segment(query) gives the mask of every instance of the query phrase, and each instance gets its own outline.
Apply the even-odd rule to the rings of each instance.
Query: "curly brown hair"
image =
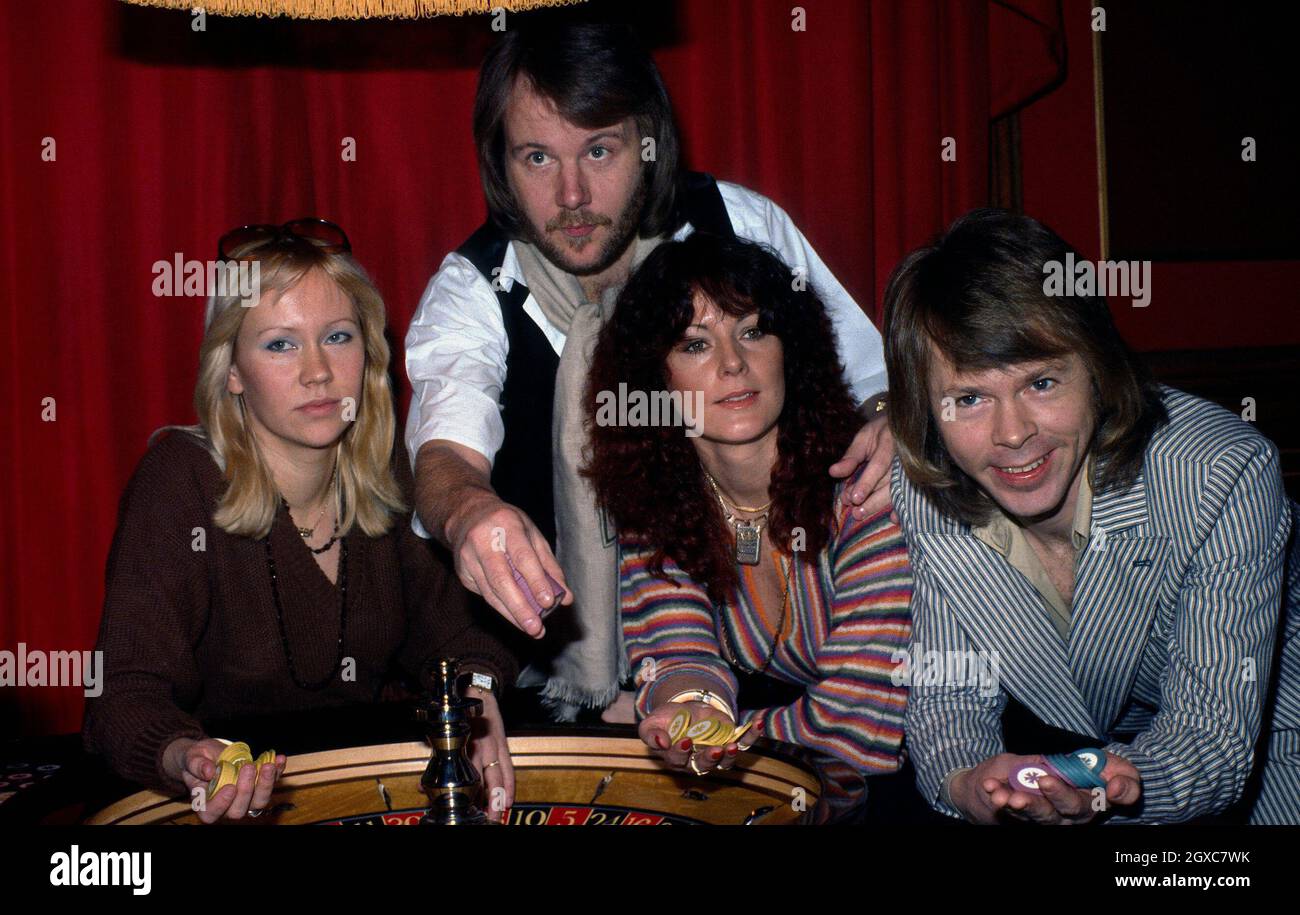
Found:
[[[705,479],[698,453],[681,427],[602,424],[597,421],[598,393],[617,390],[620,384],[648,395],[669,390],[666,357],[694,320],[697,291],[726,313],[740,318],[757,312],[759,329],[782,340],[786,397],[778,420],[778,459],[771,478],[772,503],[767,528],[771,541],[789,554],[795,529],[802,528],[804,548],[814,555],[827,545],[833,520],[836,482],[828,473],[864,422],[844,380],[833,328],[822,301],[776,254],[762,245],[695,232],[682,241],[664,243],[654,250],[627,283],[596,342],[586,396],[591,452],[582,472],[592,483],[597,500],[617,527],[621,540],[655,550],[649,567],[662,578],[664,560],[671,558],[718,603],[738,585],[733,536]]]

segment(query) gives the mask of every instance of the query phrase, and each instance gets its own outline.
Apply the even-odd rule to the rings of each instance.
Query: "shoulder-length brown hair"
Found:
[[[660,244],[647,258],[625,287],[595,346],[586,398],[591,454],[583,472],[591,481],[598,501],[617,526],[620,539],[655,549],[650,568],[662,576],[664,559],[670,557],[716,601],[723,602],[738,583],[733,536],[704,477],[699,455],[681,426],[600,425],[598,393],[618,391],[620,383],[647,396],[668,389],[666,357],[694,319],[697,291],[726,313],[739,317],[757,313],[759,329],[782,340],[786,397],[778,421],[778,459],[771,478],[772,503],[767,529],[772,542],[791,554],[794,529],[802,527],[807,555],[817,555],[827,544],[833,519],[836,481],[827,474],[863,423],[845,382],[830,318],[814,290],[792,280],[792,270],[762,245],[695,232],[683,241]]]
[[[642,156],[640,138],[654,139],[654,157],[642,163],[646,202],[638,233],[645,238],[664,234],[681,223],[677,210],[681,150],[668,94],[652,58],[627,25],[576,21],[563,17],[547,17],[514,25],[489,51],[481,67],[473,114],[473,127],[480,173],[490,221],[512,238],[522,235],[524,219],[505,175],[505,111],[517,78],[529,81],[536,92],[554,102],[563,118],[582,127],[600,127],[635,117],[640,135],[635,153]]]
[[[947,515],[972,526],[987,522],[995,505],[954,462],[942,442],[929,394],[933,346],[959,371],[979,371],[1070,354],[1079,354],[1090,376],[1094,395],[1095,427],[1090,449],[1095,461],[1093,485],[1097,490],[1130,485],[1140,470],[1150,436],[1168,419],[1158,387],[1116,330],[1104,296],[1045,293],[1046,264],[1065,264],[1068,253],[1078,262],[1084,258],[1046,226],[1030,217],[999,209],[977,209],[961,217],[932,245],[910,253],[893,272],[885,293],[884,341],[890,400],[889,416],[898,456],[910,481]]]
[[[310,270],[320,270],[344,292],[354,307],[365,350],[362,390],[355,417],[337,443],[338,531],[344,536],[356,523],[368,537],[384,535],[407,508],[391,467],[396,427],[392,391],[388,375],[390,351],[384,335],[385,309],[382,297],[358,262],[348,253],[331,253],[306,241],[266,246],[250,254],[259,261],[260,301],[293,288]],[[213,522],[228,533],[258,538],[268,535],[280,503],[280,492],[243,415],[242,398],[227,391],[227,382],[238,335],[247,312],[237,289],[229,295],[209,297],[194,400],[199,425],[179,428],[200,438],[223,471],[227,485],[218,503]]]

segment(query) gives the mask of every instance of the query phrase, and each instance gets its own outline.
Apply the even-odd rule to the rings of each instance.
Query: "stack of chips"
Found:
[[[547,583],[555,595],[555,604],[549,608],[543,608],[537,601],[522,574],[518,571],[508,553],[506,557],[511,570],[512,576],[532,609],[541,617],[545,618],[559,605],[559,601],[563,599],[567,592],[549,574],[544,572]]]
[[[275,764],[276,754],[275,750],[267,750],[254,759],[248,744],[241,742],[236,742],[228,745],[218,757],[216,773],[207,788],[207,799],[211,800],[219,790],[227,785],[236,785],[240,769],[245,765],[253,765],[258,766]]]
[[[1037,781],[1044,776],[1054,776],[1073,788],[1086,790],[1096,788],[1104,788],[1106,783],[1099,776],[1106,763],[1106,752],[1100,749],[1084,749],[1071,754],[1056,754],[1043,757],[1043,763],[1022,765],[1013,770],[1009,778],[1009,785],[1014,790],[1041,796],[1042,792]]]
[[[692,723],[690,713],[684,709],[676,714],[670,723],[668,731],[670,742],[674,744],[684,737],[692,740],[694,744],[704,746],[724,746],[737,741],[753,724],[752,720],[743,726],[737,728],[731,721],[715,718],[711,718]]]

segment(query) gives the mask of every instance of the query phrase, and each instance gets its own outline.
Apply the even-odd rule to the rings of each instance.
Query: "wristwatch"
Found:
[[[469,672],[469,681],[466,685],[466,688],[475,687],[495,695],[497,692],[497,683],[496,678],[491,675],[477,671]]]

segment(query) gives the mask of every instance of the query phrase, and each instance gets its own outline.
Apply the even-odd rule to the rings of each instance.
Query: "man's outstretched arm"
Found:
[[[425,529],[451,550],[458,577],[467,588],[479,594],[504,617],[537,639],[545,633],[540,614],[533,608],[514,579],[510,563],[522,574],[538,605],[549,610],[559,603],[573,603],[562,572],[544,537],[524,511],[501,500],[490,484],[490,465],[487,458],[472,449],[450,441],[433,439],[420,447],[415,466],[416,511]],[[548,575],[566,591],[562,601],[558,599]]]

